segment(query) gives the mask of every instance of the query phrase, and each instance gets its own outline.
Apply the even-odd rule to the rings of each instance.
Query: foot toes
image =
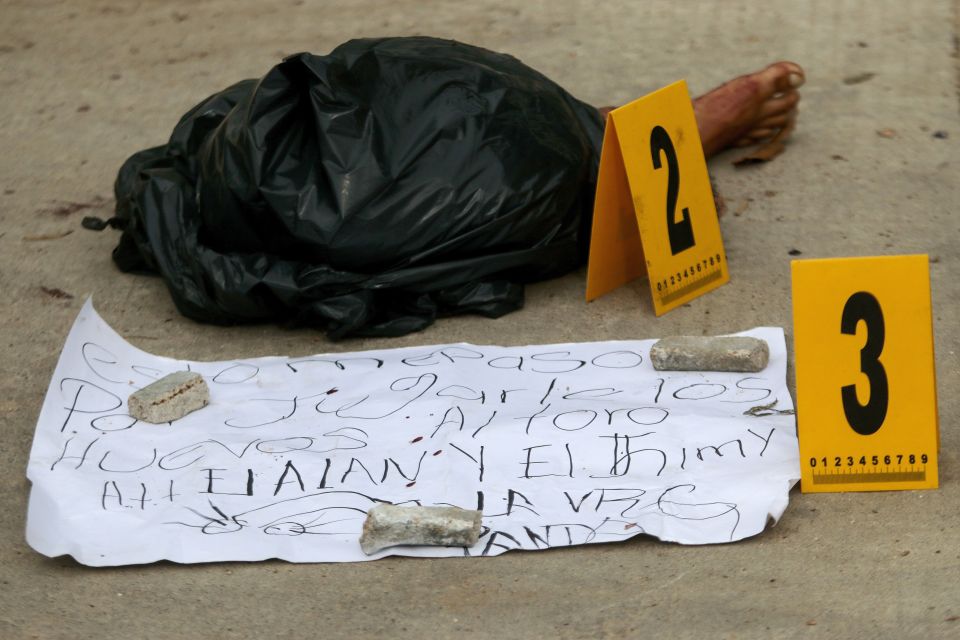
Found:
[[[735,142],[735,146],[742,147],[759,144],[774,137],[779,131],[779,129],[759,129],[751,131]]]
[[[756,73],[754,77],[763,84],[767,91],[768,95],[795,90],[805,82],[805,75],[802,68],[795,63],[783,61],[775,63]]]
[[[795,125],[795,111],[790,113],[766,120],[744,134],[735,142],[735,146],[740,147],[754,145],[764,142],[793,129]]]
[[[791,121],[795,120],[799,111],[795,108],[787,112],[776,114],[764,118],[757,122],[756,128],[763,129],[778,129],[784,127]]]
[[[759,120],[764,120],[768,118],[788,113],[795,110],[800,100],[800,94],[795,90],[790,90],[768,99],[761,105],[759,115]]]
[[[781,129],[777,128],[758,128],[750,131],[743,137],[757,141],[761,141],[773,137]]]

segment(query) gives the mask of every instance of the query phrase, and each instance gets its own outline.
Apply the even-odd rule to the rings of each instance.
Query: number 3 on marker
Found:
[[[658,125],[653,128],[650,139],[650,146],[654,169],[661,169],[661,152],[666,156],[668,172],[667,203],[666,210],[668,235],[671,253],[675,255],[695,245],[692,225],[688,207],[682,210],[682,218],[678,223],[675,218],[675,212],[679,189],[679,165],[675,149],[668,133],[663,127]]]
[[[850,296],[843,309],[841,324],[841,334],[856,335],[856,329],[860,319],[865,322],[867,333],[867,340],[860,352],[860,371],[866,376],[869,383],[869,401],[863,406],[858,399],[855,385],[846,385],[841,388],[843,407],[848,424],[858,434],[868,436],[878,431],[885,420],[888,404],[888,383],[885,369],[879,359],[884,346],[885,330],[882,310],[876,298],[868,292],[860,291]]]

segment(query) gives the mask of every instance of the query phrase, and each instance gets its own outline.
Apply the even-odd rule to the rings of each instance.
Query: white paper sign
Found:
[[[762,328],[743,333],[767,340],[772,355],[768,369],[756,374],[656,372],[648,361],[652,340],[510,347],[457,344],[291,358],[275,357],[210,363],[177,361],[134,349],[101,320],[88,300],[69,335],[43,405],[27,472],[32,484],[26,534],[31,547],[48,556],[68,554],[87,565],[121,565],[170,560],[183,563],[278,558],[296,562],[357,561],[392,554],[419,556],[479,556],[580,544],[618,541],[643,533],[686,544],[723,543],[755,535],[787,508],[788,492],[800,475],[794,416],[755,407],[794,408],[785,384],[786,356],[782,329]],[[367,557],[357,543],[367,509],[380,502],[481,508],[483,533],[473,548],[395,547]],[[128,394],[169,373],[186,368],[202,374],[210,388],[212,404],[170,424],[152,425],[127,415]]]

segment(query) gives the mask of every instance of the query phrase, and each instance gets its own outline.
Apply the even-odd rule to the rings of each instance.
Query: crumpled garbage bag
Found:
[[[523,306],[523,283],[559,275],[579,265],[585,257],[603,124],[598,112],[513,57],[451,41],[417,37],[352,40],[325,56],[302,53],[288,57],[259,80],[242,81],[206,99],[181,118],[166,145],[140,151],[125,162],[116,180],[117,225],[125,230],[112,256],[121,270],[159,272],[181,313],[199,321],[226,324],[268,321],[304,323],[325,329],[330,337],[400,335],[425,328],[438,316],[467,312],[496,317]]]

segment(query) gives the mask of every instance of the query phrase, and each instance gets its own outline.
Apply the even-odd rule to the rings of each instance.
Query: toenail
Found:
[[[804,78],[802,75],[795,73],[790,73],[788,80],[791,87],[796,88],[802,86],[804,83]]]

